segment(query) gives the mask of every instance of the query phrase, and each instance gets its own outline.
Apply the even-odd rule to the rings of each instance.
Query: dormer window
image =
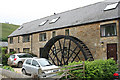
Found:
[[[53,19],[49,22],[51,23],[49,24],[54,23],[61,17],[58,17]]]
[[[107,5],[105,9],[103,10],[105,11],[109,10],[114,9],[117,7],[118,3],[115,3]]]
[[[47,23],[48,20],[42,22],[38,25],[41,26],[42,26]]]
[[[19,30],[21,30],[23,28],[22,24],[18,29]]]

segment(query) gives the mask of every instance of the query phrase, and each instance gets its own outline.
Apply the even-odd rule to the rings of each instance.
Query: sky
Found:
[[[105,1],[103,0],[0,0],[0,11],[1,9],[0,14],[0,23],[7,23],[9,22],[11,24],[22,25],[24,23],[32,21],[38,19],[48,16],[53,15],[55,13],[59,13],[70,10],[81,7],[92,4],[102,1]]]

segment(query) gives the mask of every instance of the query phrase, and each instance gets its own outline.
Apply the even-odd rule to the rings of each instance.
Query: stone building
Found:
[[[77,58],[81,58],[82,54],[82,53],[86,52],[84,48],[83,47],[85,46],[79,47],[78,43],[83,44],[85,45],[91,54],[91,55],[93,58],[94,59],[107,59],[112,57],[117,61],[119,60],[120,48],[120,15],[119,10],[120,12],[119,6],[120,8],[119,0],[106,0],[108,1],[104,1],[90,5],[83,7],[82,7],[68,11],[56,14],[46,17],[29,22],[22,25],[16,30],[11,34],[8,37],[8,52],[10,52],[14,50],[18,52],[27,52],[36,54],[39,57],[43,57],[41,56],[49,55],[47,54],[43,52],[46,50],[44,49],[49,47],[50,48],[48,52],[47,50],[48,53],[53,52],[53,54],[49,54],[50,58],[52,59],[50,60],[62,60],[62,62],[66,62],[66,60],[63,60],[62,57],[66,58],[67,59],[68,57],[69,56],[75,58],[78,56],[81,56]],[[55,54],[56,53],[58,48],[57,47],[61,48],[58,50],[62,50],[61,55]],[[75,49],[77,48],[73,46],[78,46],[79,48],[77,51],[79,52],[74,51],[77,50]],[[61,35],[66,35],[61,38],[57,38]],[[54,44],[53,45],[51,40],[51,42],[48,42],[52,39]],[[70,56],[70,50],[73,55]],[[45,47],[46,43],[49,46]],[[83,54],[84,58],[86,54]],[[51,58],[52,56],[56,56],[53,58]],[[61,58],[59,59],[57,58],[61,56]],[[65,53],[65,49],[67,53],[65,54]],[[53,39],[57,39],[56,41]],[[69,42],[72,41],[72,43]],[[79,53],[79,55],[76,54]],[[77,61],[77,60],[78,59],[74,60]],[[79,49],[81,50],[80,52]],[[67,57],[65,56],[66,55],[67,55]],[[66,38],[66,42],[65,40]]]

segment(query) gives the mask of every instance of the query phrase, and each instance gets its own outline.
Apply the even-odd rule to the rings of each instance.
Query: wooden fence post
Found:
[[[83,75],[85,78],[85,62],[83,62]]]

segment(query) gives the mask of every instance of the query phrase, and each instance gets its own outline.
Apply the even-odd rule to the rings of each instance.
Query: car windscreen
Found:
[[[26,54],[22,55],[16,55],[20,58],[33,58],[33,56],[29,54]]]
[[[15,58],[15,55],[11,55],[10,58]]]
[[[42,67],[54,65],[51,63],[47,60],[38,60],[38,61]]]

